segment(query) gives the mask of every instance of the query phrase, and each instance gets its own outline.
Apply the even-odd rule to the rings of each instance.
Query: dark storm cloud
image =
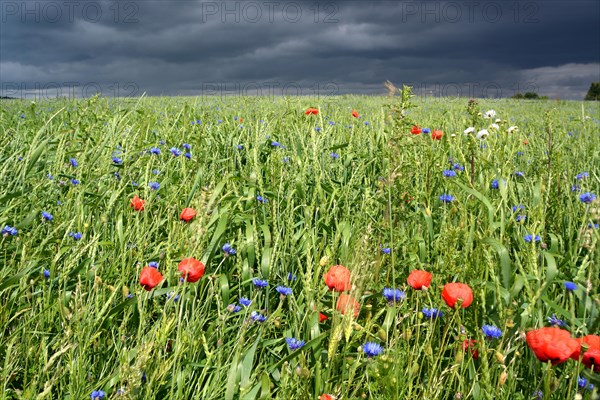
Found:
[[[420,94],[476,96],[511,96],[515,91],[534,90],[553,97],[582,99],[591,81],[600,79],[600,1],[459,1],[453,2],[379,1],[165,1],[7,1],[0,2],[0,78],[3,94],[18,96],[59,92],[67,87],[74,96],[89,95],[99,86],[106,95],[154,94],[183,95],[233,93],[292,94],[383,93],[381,82],[388,79],[398,84],[411,83]]]

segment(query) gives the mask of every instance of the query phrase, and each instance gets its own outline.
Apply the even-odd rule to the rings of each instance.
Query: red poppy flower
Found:
[[[351,114],[354,118],[358,118],[360,116],[358,112],[359,111],[353,110],[351,113]]]
[[[470,350],[471,355],[474,359],[478,359],[478,353],[477,346],[476,348],[477,343],[475,340],[471,339],[465,339],[462,344],[462,349],[466,352]]]
[[[346,291],[351,289],[350,271],[345,267],[341,265],[336,265],[331,267],[327,273],[323,276],[326,284],[330,290],[341,292]]]
[[[439,130],[434,130],[431,135],[432,139],[435,140],[440,140],[443,136],[443,131]]]
[[[579,345],[583,344],[587,345],[589,350],[594,349],[599,349],[600,351],[600,336],[596,335],[588,335],[582,338],[578,338],[574,339],[576,340],[581,344]],[[580,356],[580,348],[579,348],[572,354],[571,358],[575,360],[579,360]]]
[[[421,128],[417,125],[413,125],[411,129],[410,133],[414,135],[418,135],[422,133]]]
[[[580,346],[578,341],[570,336],[570,333],[557,327],[546,327],[527,332],[526,337],[526,341],[529,347],[540,361],[545,362],[549,360],[555,365],[563,362],[572,356],[572,355]]]
[[[328,318],[325,314],[321,313],[319,313],[319,322],[321,323],[327,320],[328,320]]]
[[[130,205],[137,211],[143,211],[144,209],[144,207],[145,201],[141,199],[136,195],[131,199],[131,201]]]
[[[529,143],[529,142],[526,138],[523,142],[524,145],[528,145]]]
[[[432,279],[432,274],[426,271],[422,270],[412,270],[407,278],[407,282],[413,289],[418,290],[425,289],[429,287]]]
[[[446,303],[449,307],[454,308],[459,299],[462,300],[461,307],[466,308],[472,303],[473,299],[473,294],[471,288],[467,284],[461,283],[449,283],[444,286],[442,293],[442,297]]]
[[[180,219],[186,222],[188,222],[196,216],[196,212],[194,209],[190,208],[184,208],[181,213],[180,215]]]
[[[347,294],[342,293],[338,299],[336,306],[337,310],[345,316],[346,311],[352,311],[353,309],[354,314],[354,318],[358,317],[360,310],[360,304],[351,296]]]
[[[591,369],[596,372],[600,372],[600,349],[594,348],[595,349],[590,349],[583,354],[582,362],[586,367]]]
[[[308,108],[305,112],[306,115],[317,115],[319,112],[319,110],[315,108]]]
[[[205,269],[205,265],[201,262],[192,257],[182,260],[178,265],[178,269],[182,275],[187,281],[192,283],[200,280],[204,273]]]
[[[140,277],[140,283],[144,288],[145,290],[149,291],[159,284],[164,279],[162,275],[156,268],[148,267],[144,267],[141,272]]]
[[[326,394],[322,394],[319,398],[319,400],[335,400],[335,397],[331,396],[333,395]]]
[[[581,345],[587,346],[587,349],[583,355],[581,362],[588,368],[590,368],[597,372],[600,372],[600,336],[596,335],[588,335],[584,337],[576,339],[580,345],[577,349],[570,357],[576,360],[579,360],[581,353]]]
[[[245,122],[244,121],[244,118],[241,118],[240,116],[239,121],[241,123]]]

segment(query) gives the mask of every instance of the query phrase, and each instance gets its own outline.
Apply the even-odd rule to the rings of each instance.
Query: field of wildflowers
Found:
[[[0,229],[0,398],[7,399],[520,399],[597,399],[600,382],[599,254],[600,192],[600,110],[594,102],[439,99],[413,99],[407,88],[394,97],[194,98],[86,99],[33,102],[12,100],[0,102]]]

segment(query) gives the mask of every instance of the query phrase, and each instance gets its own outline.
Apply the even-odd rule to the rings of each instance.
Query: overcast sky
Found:
[[[384,80],[413,85],[416,93],[429,96],[508,97],[516,92],[534,91],[551,97],[582,99],[593,81],[600,81],[600,0],[478,1],[421,2],[415,1],[192,1],[188,0],[80,1],[65,0],[23,1],[1,0],[0,5],[0,80],[3,95],[19,97],[66,95],[90,96],[100,88],[106,96],[150,95],[262,94],[267,95],[368,93],[382,95]]]

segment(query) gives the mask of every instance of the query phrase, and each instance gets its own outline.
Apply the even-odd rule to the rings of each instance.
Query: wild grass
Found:
[[[488,128],[493,121],[468,112],[465,99],[421,99],[405,112],[406,121],[445,132],[437,142],[425,134],[413,135],[397,123],[399,113],[389,114],[390,98],[348,96],[325,98],[196,98],[86,99],[37,102],[4,101],[0,102],[0,226],[14,226],[19,234],[0,237],[0,397],[4,399],[84,399],[95,390],[104,390],[108,398],[207,399],[315,399],[325,393],[344,399],[531,399],[541,390],[547,399],[593,398],[595,392],[578,386],[579,375],[598,386],[598,376],[573,360],[554,367],[537,361],[523,339],[525,330],[548,325],[552,315],[566,322],[573,337],[599,332],[600,280],[598,240],[599,205],[580,202],[580,193],[600,193],[600,111],[594,102],[481,100],[475,111],[496,110],[499,128],[482,141],[462,133],[467,127]],[[335,311],[338,294],[327,290],[322,275],[334,264],[342,264],[352,270],[352,295],[362,304],[358,318]],[[443,284],[454,281],[470,284],[475,302],[466,309],[450,310],[439,295]],[[206,273],[198,283],[180,283],[177,263],[192,256],[206,264]],[[148,292],[138,282],[141,268],[156,260],[166,282]],[[407,286],[406,277],[412,269],[425,269],[435,276],[428,291],[416,291]],[[390,306],[381,295],[384,287],[401,288],[407,297]],[[361,350],[366,341],[382,344],[384,354],[369,359]],[[486,339],[480,327],[490,323],[502,329],[501,339]],[[465,338],[478,341],[477,360],[461,346]],[[189,224],[179,220],[179,213],[187,206],[199,212]],[[286,336],[305,340],[305,347],[294,351],[287,349]],[[421,311],[425,307],[438,307],[445,316],[428,320]],[[183,143],[190,144],[191,159],[169,153],[172,146],[183,150]],[[129,202],[135,194],[146,201],[145,211],[134,211]],[[236,313],[227,309],[244,296],[253,302]],[[441,173],[458,163],[465,169],[450,179]],[[278,284],[292,288],[293,295],[282,297],[275,289]],[[238,254],[227,257],[220,248],[230,242]],[[253,310],[268,317],[264,323],[250,321]],[[266,279],[270,286],[258,290],[251,279]],[[526,243],[525,234],[541,235],[541,242]],[[444,192],[456,198],[446,205],[438,199]],[[576,282],[577,291],[565,291],[564,281]],[[304,115],[306,107],[319,107],[319,115]],[[41,211],[52,213],[53,221],[43,221]],[[147,152],[152,146],[162,149],[160,156]],[[81,232],[81,240],[72,239],[70,232]],[[157,191],[148,186],[151,181],[161,184]],[[329,318],[319,323],[320,311]],[[499,190],[489,186],[498,179]],[[587,179],[574,178],[587,171]]]

